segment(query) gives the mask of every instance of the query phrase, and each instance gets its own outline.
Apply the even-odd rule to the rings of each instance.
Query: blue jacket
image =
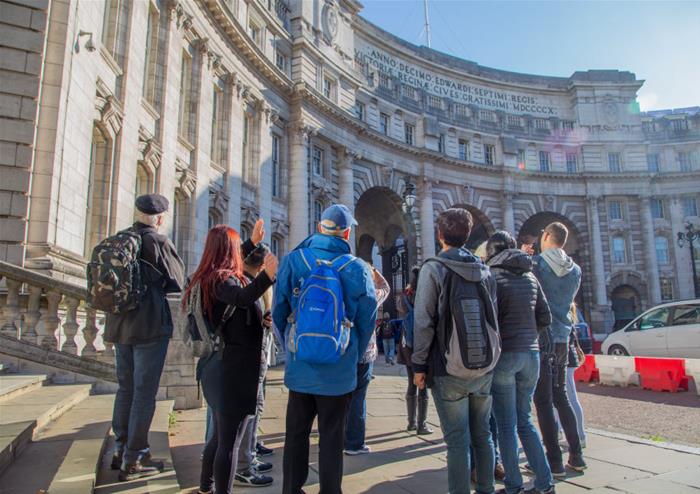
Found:
[[[290,390],[302,393],[330,396],[337,396],[352,392],[356,388],[358,360],[362,357],[374,330],[377,308],[375,289],[370,268],[363,260],[357,258],[340,272],[343,291],[346,318],[353,323],[349,345],[344,355],[334,364],[312,364],[295,360],[287,349],[285,384]],[[351,252],[349,244],[342,238],[319,234],[314,234],[306,239],[293,251],[283,258],[278,272],[274,306],[272,314],[275,327],[279,332],[280,339],[287,348],[288,317],[297,306],[297,296],[293,293],[295,288],[300,287],[309,270],[301,257],[299,249],[310,248],[314,255],[321,259],[330,260]]]
[[[548,302],[552,317],[551,330],[552,343],[568,343],[569,335],[573,326],[569,313],[571,305],[578,291],[581,280],[581,269],[562,249],[548,249],[541,254],[533,258],[533,269]]]

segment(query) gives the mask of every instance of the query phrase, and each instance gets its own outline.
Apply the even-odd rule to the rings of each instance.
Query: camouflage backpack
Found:
[[[88,290],[87,303],[91,308],[114,314],[131,310],[138,307],[143,292],[140,263],[141,237],[132,227],[119,232],[114,235],[103,240],[93,250],[91,259],[87,266],[87,286]]]

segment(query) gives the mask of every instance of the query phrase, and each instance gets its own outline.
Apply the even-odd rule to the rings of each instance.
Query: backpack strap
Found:
[[[350,254],[344,254],[332,260],[330,264],[332,268],[339,272],[341,271],[355,260],[354,256]]]
[[[310,271],[314,268],[311,267],[316,263],[316,259],[313,254],[309,248],[302,248],[299,252],[304,263]]]

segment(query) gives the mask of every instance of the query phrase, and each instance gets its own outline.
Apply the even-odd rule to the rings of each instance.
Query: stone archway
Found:
[[[364,192],[357,201],[355,207],[355,216],[358,222],[356,233],[356,252],[358,256],[369,262],[379,254],[381,258],[381,272],[390,284],[392,295],[384,305],[384,309],[390,312],[392,317],[396,317],[396,300],[408,282],[410,268],[417,260],[417,241],[412,217],[403,211],[401,198],[396,192],[386,187],[372,187]]]
[[[465,245],[466,248],[473,252],[479,245],[488,240],[493,233],[495,233],[496,229],[487,215],[477,207],[467,204],[457,204],[450,207],[455,208],[463,208],[471,213],[473,220],[473,224],[471,233]]]
[[[630,285],[624,284],[613,289],[610,295],[614,317],[614,322],[613,331],[616,331],[623,327],[635,318],[641,311],[641,298],[637,289]]]

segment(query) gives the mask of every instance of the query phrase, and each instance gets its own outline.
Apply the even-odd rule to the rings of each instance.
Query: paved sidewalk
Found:
[[[367,442],[373,450],[370,455],[345,458],[344,494],[370,493],[375,494],[443,494],[447,492],[446,475],[446,455],[436,414],[432,405],[429,420],[436,432],[432,435],[419,437],[405,432],[404,377],[398,376],[398,367],[388,367],[378,362],[377,375],[369,387]],[[584,475],[573,475],[557,485],[557,494],[588,493],[681,494],[687,493],[700,494],[700,449],[686,447],[676,450],[631,437],[612,437],[608,432],[589,430],[585,454],[589,467]],[[261,426],[266,445],[275,449],[275,455],[266,459],[275,465],[272,475],[276,482],[269,488],[234,488],[239,493],[277,494],[281,492],[281,468],[287,391],[282,384],[282,369],[272,369],[268,378],[266,411]],[[170,431],[174,462],[181,485],[188,488],[185,492],[196,491],[198,480],[205,414],[203,410],[179,412],[177,425]],[[310,478],[305,489],[308,494],[318,494],[317,473],[317,435],[312,437]]]

